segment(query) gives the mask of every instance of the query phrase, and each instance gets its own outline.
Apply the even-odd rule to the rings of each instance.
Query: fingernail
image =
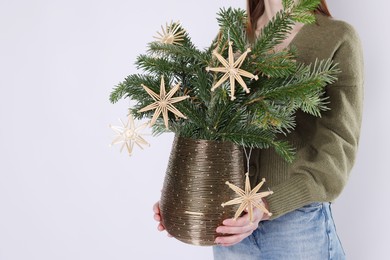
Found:
[[[229,223],[229,220],[227,219],[223,221],[223,224],[226,225]]]

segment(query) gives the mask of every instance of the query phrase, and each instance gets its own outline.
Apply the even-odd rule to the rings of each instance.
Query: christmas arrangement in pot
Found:
[[[111,126],[117,135],[112,144],[121,144],[131,154],[135,145],[141,148],[149,143],[142,137],[141,129],[151,127],[155,135],[172,131],[175,135],[166,173],[160,203],[163,225],[172,236],[184,242],[196,245],[213,245],[216,235],[216,228],[227,218],[238,218],[246,209],[251,219],[254,206],[271,215],[260,202],[273,191],[261,190],[264,180],[251,189],[245,165],[251,148],[273,148],[287,161],[293,161],[294,150],[288,143],[277,137],[280,133],[288,134],[294,127],[294,114],[299,109],[316,117],[325,109],[327,100],[324,94],[324,87],[336,81],[337,67],[329,60],[322,60],[310,65],[296,63],[294,47],[275,52],[273,48],[284,40],[295,22],[311,23],[316,19],[311,11],[318,5],[319,0],[305,0],[299,1],[283,0],[284,10],[278,13],[261,32],[256,40],[249,40],[246,31],[247,20],[246,11],[239,9],[221,9],[217,18],[221,31],[208,48],[201,50],[194,45],[185,29],[177,22],[172,22],[163,27],[156,37],[156,41],[150,43],[146,54],[139,55],[135,64],[143,73],[130,75],[115,87],[110,96],[110,101],[114,103],[123,98],[129,98],[137,103],[129,109],[128,121],[120,126]],[[149,117],[150,122],[137,125],[136,120]]]

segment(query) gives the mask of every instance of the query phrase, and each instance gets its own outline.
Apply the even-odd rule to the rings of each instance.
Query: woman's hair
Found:
[[[255,38],[255,33],[257,21],[261,16],[264,13],[265,9],[264,0],[247,0],[247,11],[248,17],[247,28],[247,32],[250,40]],[[319,5],[318,6],[314,11],[314,13],[321,14],[330,17],[332,17],[327,6],[326,0],[321,0]]]

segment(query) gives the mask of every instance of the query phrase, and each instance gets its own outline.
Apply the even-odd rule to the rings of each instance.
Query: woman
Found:
[[[228,236],[217,237],[214,252],[215,259],[241,259],[245,260],[258,259],[306,259],[310,260],[333,259],[345,259],[345,255],[337,235],[331,212],[330,204],[342,191],[346,183],[356,155],[361,123],[363,91],[363,62],[360,41],[355,31],[349,24],[332,18],[328,10],[325,0],[322,0],[315,12],[316,23],[308,25],[296,23],[288,37],[275,49],[278,50],[295,45],[297,52],[297,61],[304,63],[312,63],[317,59],[331,58],[338,64],[341,72],[336,83],[326,88],[330,110],[323,113],[321,119],[301,112],[296,113],[296,129],[285,137],[298,149],[294,163],[288,164],[271,149],[254,150],[250,159],[250,173],[252,186],[263,178],[267,179],[268,188],[275,192],[262,201],[273,215],[269,220],[268,215],[255,208],[255,219],[251,224],[247,213],[236,220],[226,219],[221,226],[217,228],[217,232]],[[282,7],[282,0],[247,0],[248,16],[248,37],[255,40],[263,28]],[[161,221],[157,202],[154,206],[155,220]],[[164,228],[160,223],[158,228],[161,232]]]

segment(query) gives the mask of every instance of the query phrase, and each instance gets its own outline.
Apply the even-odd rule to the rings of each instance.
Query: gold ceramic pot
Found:
[[[209,246],[214,245],[214,241],[217,235],[216,228],[220,225],[224,219],[233,217],[239,205],[222,207],[221,204],[234,198],[237,195],[225,184],[226,180],[240,187],[244,187],[244,171],[243,148],[230,142],[224,142],[205,140],[198,140],[185,138],[176,136],[173,143],[165,178],[160,203],[162,222],[169,234],[183,242],[195,245]]]

